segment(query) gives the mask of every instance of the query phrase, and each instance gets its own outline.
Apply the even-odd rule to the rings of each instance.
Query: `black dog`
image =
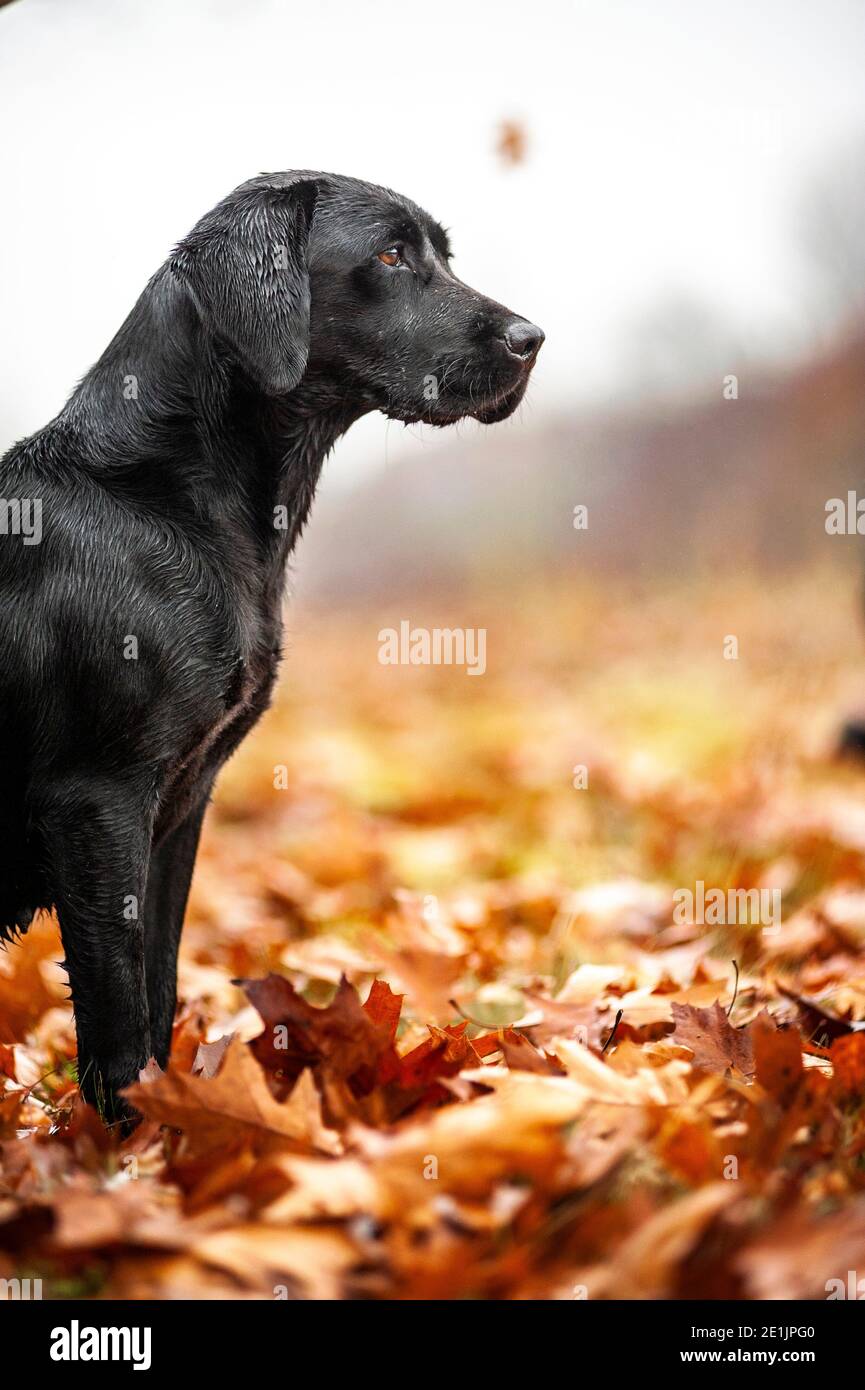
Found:
[[[338,437],[363,414],[376,409],[397,420],[445,425],[468,416],[488,424],[508,417],[522,398],[543,334],[538,328],[464,285],[452,274],[444,229],[413,203],[383,188],[332,175],[290,172],[258,177],[241,186],[204,217],[154,276],[117,335],[53,422],[5,455],[0,468],[6,532],[0,536],[0,754],[4,773],[0,812],[0,937],[25,930],[37,908],[57,907],[75,1012],[81,1092],[111,1118],[131,1118],[119,1092],[152,1057],[167,1065],[175,1009],[177,950],[202,819],[217,771],[268,705],[279,660],[285,563],[306,520],[324,459]]]

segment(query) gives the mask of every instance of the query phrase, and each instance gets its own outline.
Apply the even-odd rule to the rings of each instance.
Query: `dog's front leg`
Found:
[[[176,1002],[178,948],[202,823],[209,798],[209,787],[187,816],[154,847],[150,862],[145,918],[145,947],[147,987],[153,1055],[163,1070],[168,1064]]]
[[[58,915],[70,984],[77,1032],[79,1085],[84,1096],[110,1122],[129,1121],[134,1113],[117,1092],[135,1080],[151,1053],[144,950],[144,907],[150,850],[152,817],[145,797],[125,787],[82,779],[53,789],[45,796],[39,818],[47,854],[53,898]]]

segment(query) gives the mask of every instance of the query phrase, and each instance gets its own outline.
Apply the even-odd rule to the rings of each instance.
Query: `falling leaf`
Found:
[[[528,143],[528,139],[525,127],[522,123],[515,120],[508,119],[500,122],[496,137],[496,151],[503,163],[511,165],[518,165],[526,162]]]

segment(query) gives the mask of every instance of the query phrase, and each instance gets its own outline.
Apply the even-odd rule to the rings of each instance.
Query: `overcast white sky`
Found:
[[[803,176],[852,136],[865,132],[865,3],[846,0],[464,0],[407,5],[357,0],[21,0],[0,10],[0,383],[0,447],[45,422],[110,338],[155,267],[204,210],[237,183],[260,170],[296,167],[332,169],[394,186],[422,203],[452,229],[459,275],[541,324],[548,333],[528,408],[536,412],[567,400],[614,400],[630,326],[667,295],[693,295],[731,320],[745,336],[783,352],[801,330],[804,287],[791,222]],[[361,423],[339,457],[360,468],[424,444],[377,417]],[[524,119],[531,137],[528,162],[508,169],[494,155],[495,127],[504,118]]]

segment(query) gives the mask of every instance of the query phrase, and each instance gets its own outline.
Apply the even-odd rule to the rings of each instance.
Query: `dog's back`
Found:
[[[41,637],[35,611],[33,579],[41,527],[42,490],[37,463],[52,427],[14,447],[0,462],[0,634],[0,762],[4,789],[0,801],[0,940],[26,930],[37,907],[49,906],[42,874],[42,855],[34,829],[28,791],[31,784],[32,761],[39,730],[34,718],[40,704],[38,649]]]

